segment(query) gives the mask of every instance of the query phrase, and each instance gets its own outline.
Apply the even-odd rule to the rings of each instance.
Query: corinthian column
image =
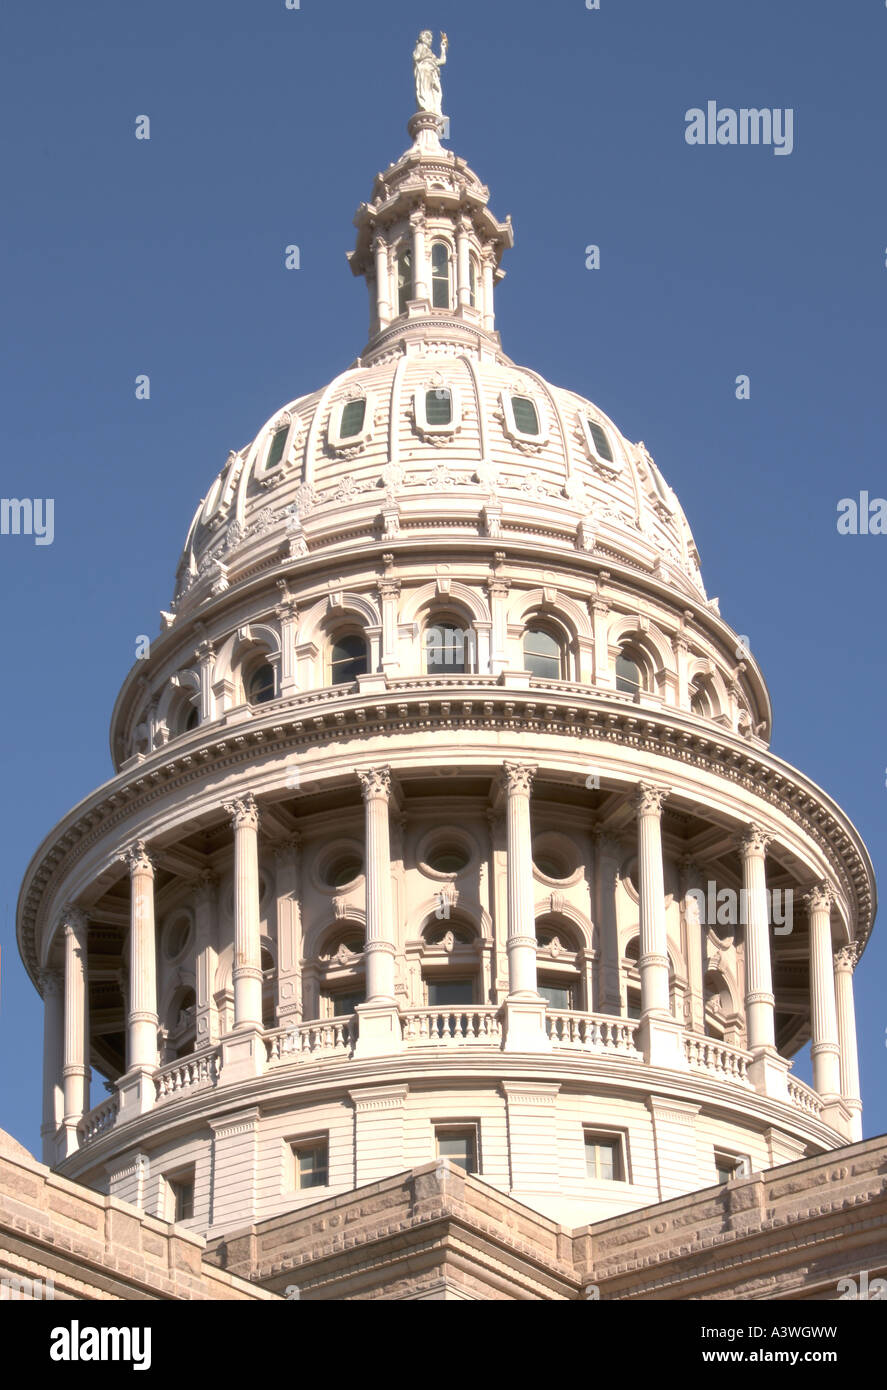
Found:
[[[537,991],[536,952],[530,795],[536,768],[528,765],[508,762],[503,767],[502,784],[506,796],[507,896],[507,943],[509,990],[504,1010],[506,1051],[548,1051],[551,1045],[546,1032],[546,1006]]]
[[[683,1045],[683,1029],[671,1015],[661,827],[662,807],[668,795],[668,789],[641,782],[636,789],[634,801],[638,820],[639,967],[641,985],[641,1021],[638,1031],[638,1040],[648,1064],[675,1069],[686,1067]]]
[[[413,287],[412,298],[419,300],[429,300],[430,296],[428,284],[428,269],[426,255],[426,244],[425,233],[426,225],[424,213],[419,210],[410,215],[410,226],[412,231]]]
[[[804,902],[809,914],[812,1055],[814,1087],[821,1096],[833,1099],[840,1095],[840,1046],[839,1042],[830,915],[833,894],[829,886],[823,882],[805,896]]]
[[[43,1082],[43,1119],[41,1127],[43,1161],[51,1166],[56,1163],[58,1156],[56,1141],[58,1130],[64,1116],[62,1083],[63,1043],[65,1028],[64,1005],[64,985],[62,973],[54,969],[45,969],[40,972],[39,983],[44,1003]]]
[[[391,320],[389,262],[389,251],[387,242],[382,235],[376,234],[373,240],[372,247],[375,259],[377,310],[378,327],[380,331],[387,327]]]
[[[389,808],[392,792],[390,768],[384,766],[364,771],[357,770],[365,807],[365,858],[366,912],[365,952],[366,968],[366,1002],[357,1006],[358,1035],[355,1056],[386,1055],[401,1049],[403,1045],[400,1017],[395,998],[395,962],[396,948],[392,910]]]
[[[234,956],[233,975],[234,997],[234,1030],[262,1030],[262,985],[260,923],[260,899],[258,853],[258,813],[254,796],[247,794],[223,806],[230,816],[234,835]]]
[[[131,895],[130,949],[127,1071],[132,1072],[140,1068],[155,1068],[157,1064],[157,1036],[159,1022],[157,1008],[155,915],[154,910],[154,864],[143,842],[139,841],[123,856],[130,873]]]
[[[88,1007],[87,916],[77,908],[67,907],[63,916],[65,977],[63,1067],[64,1133],[64,1155],[74,1152],[78,1146],[76,1130],[78,1123],[89,1106],[89,1089],[90,1071],[88,1063],[89,1028]]]
[[[774,1010],[769,934],[768,905],[765,870],[766,851],[770,842],[768,837],[759,826],[751,824],[741,838],[740,850],[742,861],[746,920],[745,941],[745,960],[746,984],[745,1003],[748,1049],[753,1052],[763,1048],[773,1049],[775,1045]]]
[[[853,974],[859,955],[859,946],[855,943],[840,949],[835,956],[836,1001],[840,1059],[841,1093],[847,1107],[851,1113],[851,1139],[856,1142],[862,1138],[862,1107],[860,1092],[853,982]]]

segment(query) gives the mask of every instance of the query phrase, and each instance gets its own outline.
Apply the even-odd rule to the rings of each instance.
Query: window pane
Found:
[[[469,1006],[474,1003],[474,988],[472,979],[456,980],[438,980],[430,979],[428,983],[428,991],[429,1007],[456,1007]]]
[[[349,993],[336,993],[331,996],[333,1007],[332,1012],[334,1017],[345,1017],[353,1014],[357,1005],[364,1002],[365,996],[363,990]]]
[[[547,631],[540,629],[529,629],[524,636],[524,667],[537,677],[548,679],[562,679],[562,671],[561,648],[556,639]]]
[[[589,420],[588,422],[594,445],[598,457],[610,462],[614,461],[611,447],[607,436],[603,428],[596,422]]]
[[[634,1021],[639,1021],[641,1017],[641,1000],[639,995],[630,992],[627,997],[627,1001],[626,1014],[628,1019]]]
[[[196,707],[192,707],[185,722],[185,731],[190,731],[197,727],[199,723],[199,712]]]
[[[449,257],[448,248],[443,243],[435,242],[432,248],[432,307],[448,309],[450,305],[449,284]]]
[[[451,1131],[441,1130],[436,1132],[438,1157],[447,1158],[452,1163],[460,1167],[467,1173],[477,1172],[476,1153],[476,1137],[474,1131]]]
[[[451,624],[438,624],[426,629],[427,669],[429,673],[463,673],[466,669],[466,654],[467,644],[465,631]]]
[[[271,471],[281,460],[289,431],[289,426],[279,429],[274,435],[270,447],[265,467],[265,471]]]
[[[294,1150],[296,1166],[296,1186],[301,1189],[328,1185],[328,1152],[326,1143],[320,1143],[315,1145],[298,1147]]]
[[[431,425],[445,425],[452,422],[452,400],[450,390],[442,388],[427,391],[425,398],[425,411],[427,423]]]
[[[368,668],[365,639],[357,635],[347,635],[337,640],[333,645],[331,653],[331,676],[333,685],[352,683],[360,674],[364,674]]]
[[[620,654],[615,663],[616,683],[616,690],[628,693],[636,693],[640,691],[642,684],[640,668],[636,662],[624,654]]]
[[[342,439],[351,438],[359,435],[363,429],[366,411],[366,398],[361,398],[347,402],[343,408],[340,427],[340,435]]]
[[[178,1222],[192,1219],[194,1214],[194,1185],[192,1180],[182,1180],[171,1183],[174,1200],[174,1220]]]
[[[529,398],[514,396],[512,400],[512,407],[515,425],[518,431],[527,435],[539,435],[539,423],[535,404]]]
[[[586,1170],[588,1178],[601,1181],[622,1181],[621,1158],[621,1144],[617,1137],[586,1136]]]
[[[573,1006],[573,992],[571,987],[540,982],[537,986],[538,992],[549,1004],[553,1009],[562,1010],[571,1010]]]
[[[253,704],[258,704],[270,701],[274,698],[274,675],[273,668],[267,664],[263,664],[254,671],[248,682],[248,703]]]
[[[477,263],[472,255],[469,260],[469,301],[471,307],[476,307],[477,293]]]
[[[398,257],[398,309],[401,314],[406,312],[408,303],[412,298],[412,265],[411,254],[409,250],[403,250]]]

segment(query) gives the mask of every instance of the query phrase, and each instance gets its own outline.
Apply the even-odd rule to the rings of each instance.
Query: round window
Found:
[[[164,949],[166,957],[170,960],[176,959],[184,951],[190,937],[191,925],[189,918],[184,915],[175,919],[167,926],[164,937]]]
[[[564,858],[549,852],[538,852],[534,859],[535,866],[539,873],[550,879],[562,880],[568,877],[571,871]]]
[[[355,855],[342,855],[332,860],[325,870],[323,875],[329,887],[340,889],[354,882],[360,875],[363,867],[361,859]]]
[[[428,866],[437,873],[457,875],[464,870],[469,862],[469,855],[463,846],[455,843],[444,843],[435,847],[428,856]]]

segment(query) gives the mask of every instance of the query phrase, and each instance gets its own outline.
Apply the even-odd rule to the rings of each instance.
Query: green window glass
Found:
[[[427,423],[431,425],[446,425],[452,422],[452,401],[451,392],[444,388],[437,388],[426,392],[425,401],[425,411]]]
[[[340,425],[340,438],[345,439],[358,436],[363,430],[366,412],[366,398],[360,398],[346,402],[343,408]]]
[[[596,421],[588,420],[589,428],[594,443],[594,447],[598,457],[610,462],[614,461],[612,450],[606,432]]]
[[[469,1006],[474,1003],[474,990],[472,980],[467,979],[461,980],[428,980],[428,998],[430,1007],[454,1007]]]
[[[450,309],[450,287],[449,252],[445,243],[435,242],[432,247],[432,307]]]
[[[549,1004],[554,1010],[573,1010],[573,992],[571,987],[551,984],[541,981],[537,983],[537,991]]]
[[[515,395],[512,399],[512,408],[515,426],[520,433],[533,436],[539,434],[539,422],[535,404],[528,398]]]
[[[365,1002],[365,995],[363,991],[355,992],[339,992],[332,995],[333,1017],[349,1017],[354,1014],[357,1005]]]
[[[289,432],[289,425],[276,431],[271,441],[265,466],[266,473],[273,470],[281,461]]]

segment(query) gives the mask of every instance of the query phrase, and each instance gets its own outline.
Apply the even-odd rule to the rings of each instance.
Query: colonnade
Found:
[[[64,973],[49,969],[40,976],[45,1006],[43,1132],[47,1149],[68,1154],[78,1147],[76,1126],[89,1107],[89,1015],[86,914],[74,905],[63,913]],[[508,994],[502,1008],[506,1050],[543,1051],[548,1047],[544,1003],[537,991],[531,820],[533,765],[506,761],[499,782],[506,827],[506,870]],[[849,1114],[854,1137],[859,1135],[859,1084],[852,979],[856,948],[833,949],[830,921],[833,890],[822,882],[803,898],[809,921],[811,1034],[814,1086],[825,1104]],[[357,772],[365,807],[366,1001],[359,1006],[358,1055],[378,1055],[396,1051],[402,1039],[395,993],[396,938],[391,893],[390,813],[393,790],[390,769],[378,767]],[[669,789],[644,782],[636,786],[633,801],[637,830],[641,1008],[639,1046],[652,1066],[684,1066],[684,1025],[671,1014],[661,820]],[[766,864],[768,837],[758,825],[749,824],[739,840],[746,905],[744,998],[750,1078],[758,1092],[785,1099],[789,1063],[777,1053]],[[154,898],[155,866],[146,844],[137,841],[123,857],[130,877],[129,982],[126,1021],[127,1070],[117,1087],[140,1110],[154,1103],[153,1075],[158,1065],[157,961]],[[234,881],[233,1037],[260,1035],[263,1027],[258,838],[259,812],[253,795],[246,794],[225,805],[233,833]]]

